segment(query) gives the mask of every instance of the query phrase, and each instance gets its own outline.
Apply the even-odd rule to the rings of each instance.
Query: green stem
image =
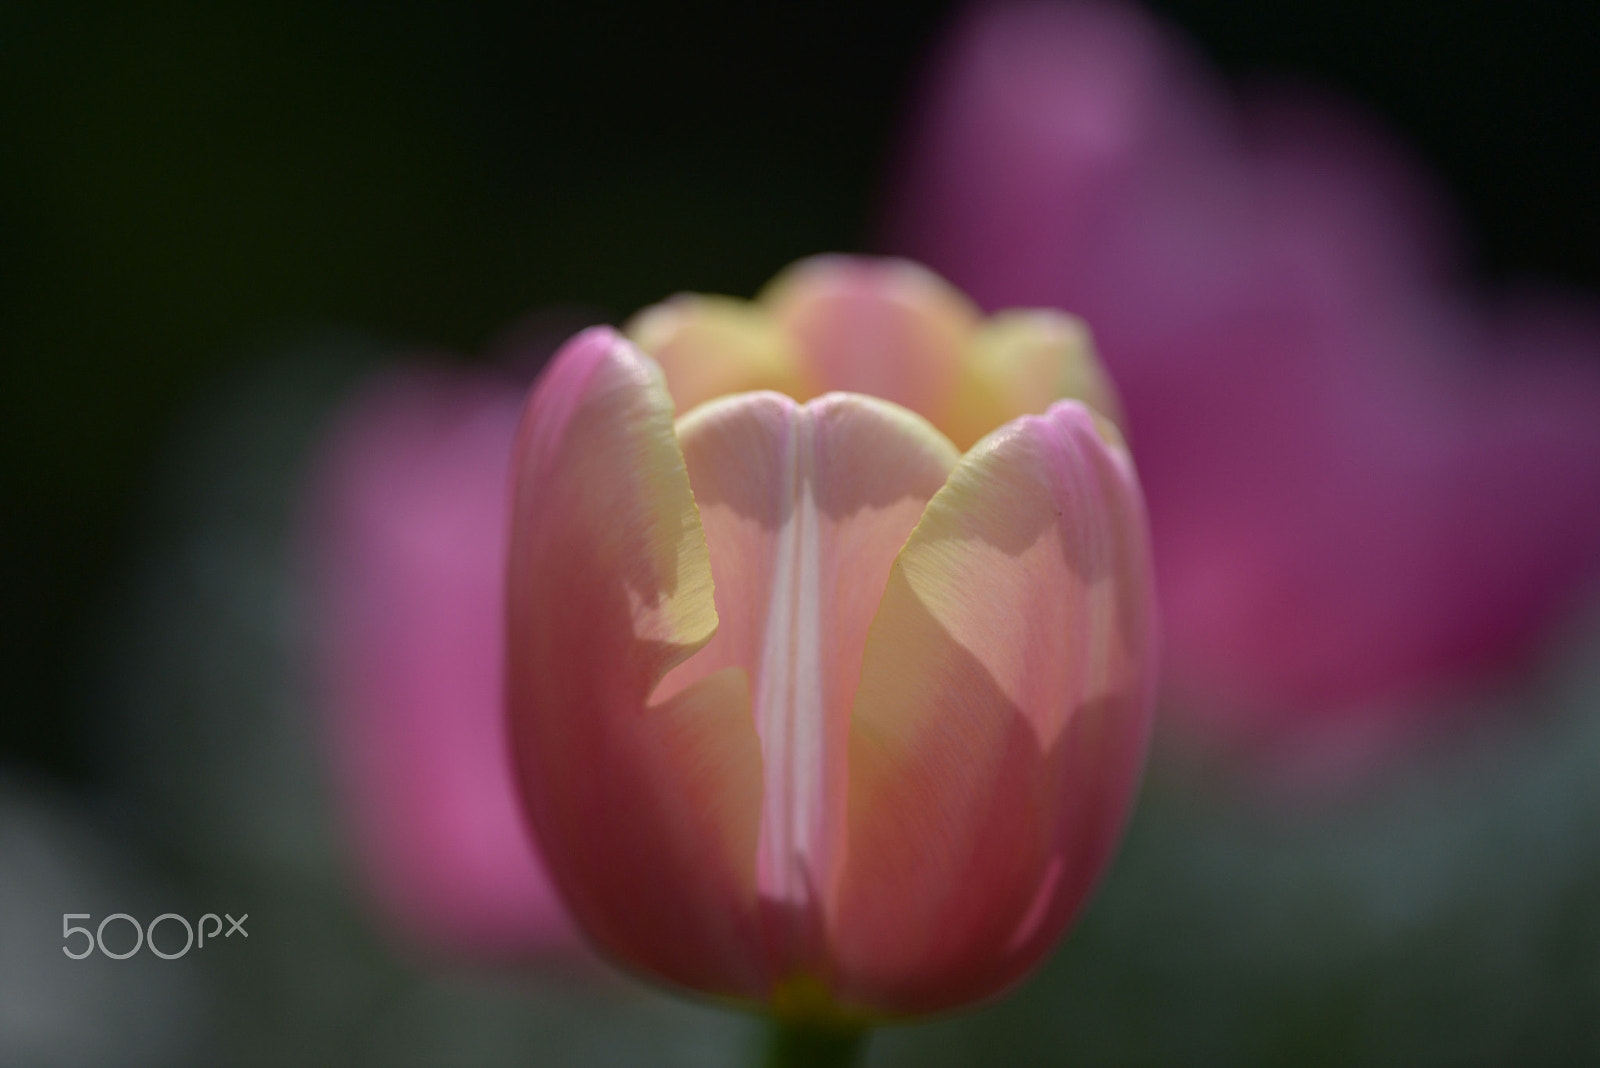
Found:
[[[806,1023],[774,1021],[771,1028],[767,1050],[766,1068],[849,1068],[860,1063],[866,1047],[868,1034],[864,1028],[836,1027]]]

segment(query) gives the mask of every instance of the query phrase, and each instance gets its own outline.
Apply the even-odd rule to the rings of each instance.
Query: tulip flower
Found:
[[[493,375],[411,368],[390,371],[366,385],[338,415],[316,462],[305,539],[314,581],[309,584],[315,623],[316,672],[331,769],[364,887],[391,928],[411,943],[437,953],[476,960],[515,959],[572,944],[572,932],[527,835],[513,784],[503,716],[503,609],[510,450],[522,389]]]
[[[1142,496],[1115,426],[1075,399],[1008,421],[964,452],[907,404],[955,418],[964,377],[989,382],[995,412],[1023,395],[1037,359],[1036,332],[1002,324],[1014,346],[973,344],[987,329],[961,304],[940,304],[943,283],[911,264],[827,259],[803,264],[755,304],[684,297],[646,313],[629,328],[656,347],[662,366],[608,327],[582,332],[557,355],[531,393],[515,443],[508,596],[507,697],[521,797],[553,879],[575,920],[604,954],[653,979],[768,1010],[794,1024],[842,1029],[992,998],[1032,968],[1061,935],[1109,859],[1130,806],[1146,747],[1154,675],[1152,590]],[[708,393],[747,388],[698,405],[668,392],[673,379]]]
[[[1453,235],[1435,197],[1400,150],[1338,104],[1277,95],[1239,113],[1201,60],[1168,28],[1131,5],[1083,2],[975,6],[937,56],[889,203],[888,244],[934,265],[990,309],[1022,304],[1066,307],[1087,319],[1123,399],[1151,513],[1172,684],[1192,737],[1283,759],[1285,767],[1341,779],[1389,752],[1447,692],[1529,663],[1600,578],[1600,319],[1592,306],[1552,297],[1482,306],[1453,283]]]

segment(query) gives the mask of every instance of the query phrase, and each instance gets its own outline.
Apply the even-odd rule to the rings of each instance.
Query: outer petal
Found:
[[[774,983],[799,971],[820,974],[826,965],[821,938],[822,902],[838,878],[843,837],[846,739],[868,629],[897,553],[959,458],[959,452],[924,420],[892,405],[860,395],[830,394],[802,406],[781,395],[766,393],[726,398],[681,418],[678,430],[709,544],[721,627],[709,646],[671,672],[658,692],[669,696],[715,673],[733,671],[750,681],[754,721],[761,740],[765,781],[757,872]]]
[[[754,924],[754,860],[762,765],[743,681],[730,673],[711,676],[660,705],[648,706],[649,696],[669,668],[709,641],[717,625],[705,542],[672,424],[671,403],[656,367],[612,331],[599,327],[579,335],[559,353],[530,398],[516,442],[509,589],[508,694],[514,750],[526,808],[558,888],[581,926],[605,951],[653,975],[713,993],[760,997],[762,987]]]
[[[828,255],[800,261],[775,278],[758,298],[799,344],[803,362],[817,389],[857,392],[885,399],[937,420],[953,401],[962,352],[977,325],[979,313],[968,299],[932,272],[910,261]]]
[[[678,411],[685,412],[709,400],[729,394],[772,389],[804,400],[814,392],[799,360],[796,343],[761,306],[735,298],[692,294],[682,294],[635,314],[624,329],[630,339],[659,363]]]
[[[849,740],[848,855],[833,921],[837,992],[846,1002],[893,1013],[932,1012],[992,995],[1032,966],[1056,939],[1107,862],[1132,798],[1146,743],[1154,678],[1152,589],[1143,505],[1126,451],[1101,439],[1092,414],[1076,402],[1060,402],[1042,417],[1026,417],[992,435],[968,454],[933,501],[897,561],[867,644]]]
[[[974,335],[962,361],[960,383],[949,411],[936,421],[960,448],[968,448],[982,437],[1020,415],[1043,413],[1053,401],[1076,398],[1121,426],[1123,419],[1114,387],[1097,360],[1087,327],[1074,316],[1051,310],[1007,310],[985,320]]]
[[[454,376],[438,370],[405,369],[371,382],[343,412],[318,462],[306,535],[314,573],[317,673],[329,720],[330,762],[370,893],[403,933],[433,949],[506,958],[573,942],[574,935],[526,832],[509,761],[502,700],[504,591],[510,449],[522,390],[491,375]]]

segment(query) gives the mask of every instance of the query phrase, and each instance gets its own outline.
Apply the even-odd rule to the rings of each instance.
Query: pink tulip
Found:
[[[1073,400],[1011,421],[966,452],[898,402],[832,391],[803,404],[774,391],[734,393],[675,416],[669,380],[715,394],[725,382],[852,383],[931,410],[959,403],[959,381],[989,382],[992,409],[1023,402],[1030,370],[1046,364],[1038,337],[978,345],[985,329],[940,297],[943,283],[909,264],[829,259],[802,264],[756,304],[686,296],[646,313],[629,328],[660,350],[667,372],[612,330],[596,327],[571,340],[545,372],[529,400],[515,445],[509,580],[508,700],[524,805],[562,898],[592,941],[610,956],[656,979],[770,1008],[781,1016],[853,1020],[936,1011],[991,996],[1026,973],[1058,939],[1108,860],[1131,802],[1146,743],[1153,682],[1153,618],[1143,505],[1130,461],[1113,427]]]
[[[389,372],[366,386],[340,416],[318,461],[307,541],[314,568],[318,681],[326,710],[330,760],[365,887],[394,929],[427,949],[476,958],[515,958],[572,943],[572,932],[531,845],[515,795],[503,717],[503,611],[510,449],[522,390],[491,375],[414,368]]]
[[[1170,31],[1131,5],[1085,3],[980,5],[961,22],[936,63],[890,205],[889,243],[931,263],[988,306],[1055,305],[1085,317],[1121,393],[1150,505],[1171,678],[1192,726],[1225,743],[1296,750],[1327,762],[1358,761],[1416,723],[1416,710],[1451,687],[1529,662],[1600,573],[1600,315],[1559,301],[1485,313],[1451,279],[1451,234],[1435,198],[1397,148],[1333,104],[1280,96],[1239,117],[1205,65]]]

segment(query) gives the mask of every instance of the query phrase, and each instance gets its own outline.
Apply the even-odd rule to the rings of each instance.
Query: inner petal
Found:
[[[889,400],[935,419],[948,409],[957,386],[963,352],[979,322],[979,311],[965,296],[929,270],[905,260],[825,255],[802,260],[775,278],[757,299],[798,344],[800,360],[819,389],[856,391]]]
[[[867,635],[896,555],[960,455],[948,441],[917,415],[883,401],[852,394],[830,394],[803,405],[776,393],[753,393],[710,403],[679,420],[678,433],[707,539],[720,627],[710,644],[663,679],[657,701],[716,671],[732,666],[746,671],[763,759],[763,795],[756,884],[774,919],[776,965],[806,966],[819,948],[819,916],[838,876],[842,854],[848,725]]]

